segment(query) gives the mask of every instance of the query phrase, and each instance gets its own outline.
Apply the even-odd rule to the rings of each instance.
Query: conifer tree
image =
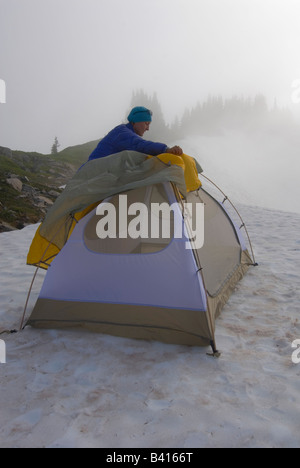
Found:
[[[60,145],[58,141],[58,139],[56,136],[55,139],[51,149],[51,154],[57,154],[58,152],[58,148]]]

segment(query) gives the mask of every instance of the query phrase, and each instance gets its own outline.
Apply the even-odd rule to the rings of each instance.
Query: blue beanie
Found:
[[[128,116],[128,121],[133,123],[140,122],[151,122],[152,120],[152,111],[142,106],[138,106],[133,108]]]

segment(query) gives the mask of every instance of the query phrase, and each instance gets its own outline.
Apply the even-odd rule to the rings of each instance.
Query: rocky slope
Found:
[[[0,146],[0,232],[16,229],[21,229],[26,225],[42,221],[48,209],[52,204],[81,164],[87,160],[88,156],[95,147],[98,141],[94,141],[81,145],[70,147],[54,155],[46,155],[33,152],[13,151],[11,149]]]

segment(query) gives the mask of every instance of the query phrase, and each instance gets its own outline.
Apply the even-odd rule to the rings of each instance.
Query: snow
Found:
[[[226,178],[216,161],[218,157],[214,152],[220,145],[217,140],[202,139],[190,143],[192,151],[201,148],[202,155],[199,159],[209,175],[237,201],[239,210],[247,226],[253,245],[258,267],[251,267],[248,273],[238,285],[216,322],[216,341],[222,357],[216,359],[207,355],[208,349],[126,339],[75,330],[39,330],[27,327],[21,333],[0,335],[6,344],[6,364],[0,364],[0,412],[1,416],[0,447],[64,447],[145,448],[149,447],[189,449],[203,447],[299,447],[300,420],[299,413],[300,385],[300,365],[292,361],[293,341],[300,338],[299,310],[300,306],[300,242],[299,238],[300,214],[277,208],[277,197],[268,199],[265,206],[257,206],[258,193],[252,194],[244,179],[235,179],[232,161],[228,156]],[[0,329],[18,329],[34,269],[26,265],[26,255],[37,226],[28,226],[22,230],[0,234]],[[30,314],[42,284],[44,272],[40,271],[35,282],[26,315]],[[257,189],[277,194],[272,182],[264,179],[257,184]],[[230,138],[223,144],[232,145]]]

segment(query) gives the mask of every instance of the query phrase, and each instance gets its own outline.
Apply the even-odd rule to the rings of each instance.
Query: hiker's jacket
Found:
[[[89,157],[89,160],[100,158],[126,150],[135,151],[155,156],[165,152],[168,146],[162,143],[148,141],[137,135],[134,131],[132,124],[128,123],[129,124],[122,124],[116,127],[107,134],[99,143]]]

